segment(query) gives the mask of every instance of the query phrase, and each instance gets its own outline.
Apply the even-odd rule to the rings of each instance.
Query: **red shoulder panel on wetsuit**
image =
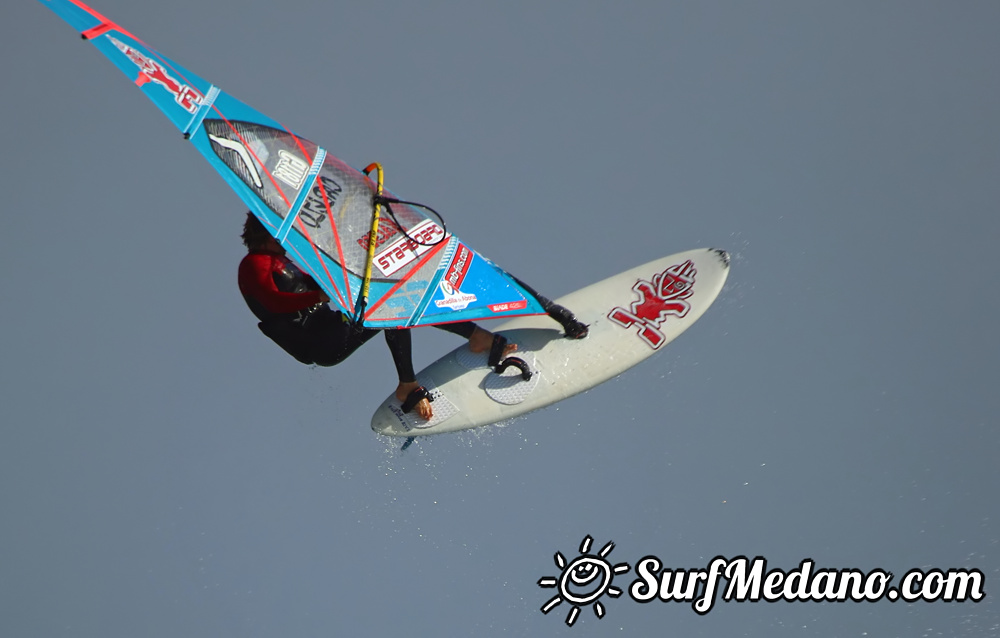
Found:
[[[275,275],[283,278],[287,276],[289,266],[294,267],[286,257],[271,253],[254,252],[244,257],[239,266],[238,277],[239,288],[242,294],[257,301],[269,312],[278,314],[295,312],[308,308],[321,302],[321,290],[310,290],[302,292],[283,292],[276,286]]]

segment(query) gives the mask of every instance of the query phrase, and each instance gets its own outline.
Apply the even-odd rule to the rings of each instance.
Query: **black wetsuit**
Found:
[[[404,329],[377,330],[368,328],[356,329],[342,312],[333,310],[321,301],[319,287],[311,277],[300,270],[283,254],[264,251],[251,251],[242,261],[239,268],[239,287],[250,309],[259,320],[260,330],[301,363],[323,366],[332,366],[340,363],[377,334],[383,332],[393,358],[400,382],[413,382],[415,378],[412,362],[410,330]],[[436,326],[466,338],[471,336],[476,327],[472,321]]]

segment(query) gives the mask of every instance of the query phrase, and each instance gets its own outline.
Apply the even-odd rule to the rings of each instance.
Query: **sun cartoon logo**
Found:
[[[599,600],[605,593],[614,598],[621,596],[622,591],[612,585],[614,575],[630,571],[630,566],[626,563],[612,565],[606,558],[614,548],[614,542],[609,542],[595,555],[589,553],[593,540],[588,534],[583,540],[580,546],[580,555],[569,564],[559,551],[554,554],[555,565],[563,571],[559,577],[543,577],[536,583],[542,588],[558,588],[558,593],[541,607],[541,611],[546,614],[564,601],[570,603],[571,607],[565,621],[568,626],[573,626],[580,612],[580,607],[592,604],[596,616],[602,619],[606,611]]]

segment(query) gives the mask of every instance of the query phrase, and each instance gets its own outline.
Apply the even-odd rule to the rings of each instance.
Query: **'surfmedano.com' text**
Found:
[[[881,600],[915,602],[949,602],[980,601],[983,597],[984,574],[978,569],[910,569],[893,585],[893,573],[878,568],[865,572],[859,569],[816,569],[812,559],[805,559],[794,570],[767,569],[767,560],[759,556],[751,560],[742,556],[730,559],[720,556],[712,559],[706,569],[664,569],[661,560],[654,556],[646,556],[635,564],[636,579],[629,585],[628,594],[636,602],[689,602],[697,614],[705,614],[712,610],[719,596],[726,602],[786,601],[791,602],[876,602]]]

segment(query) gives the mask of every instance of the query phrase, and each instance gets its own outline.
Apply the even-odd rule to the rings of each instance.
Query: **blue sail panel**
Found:
[[[500,268],[451,235],[449,244],[434,267],[435,271],[429,278],[429,285],[408,295],[403,291],[391,291],[387,303],[392,311],[384,312],[380,301],[374,303],[366,316],[366,325],[377,326],[404,315],[410,315],[407,327],[483,319],[503,318],[528,314],[543,314],[544,310],[537,300]],[[405,297],[413,300],[401,308],[399,302]]]
[[[69,0],[39,0],[46,6],[52,10],[77,31],[83,34],[90,32],[106,24],[112,24],[109,20],[92,9],[81,3],[75,3]]]
[[[111,61],[154,102],[175,126],[182,130],[197,113],[211,87],[209,83],[159,54],[129,32],[78,0],[39,0],[76,29]]]
[[[428,303],[420,319],[415,325],[428,325],[436,323],[478,319],[485,319],[545,313],[540,303],[505,272],[486,258],[461,243],[452,260],[443,271],[442,278],[429,290]]]
[[[335,305],[351,317],[361,291],[374,209],[375,185],[368,177],[265,115],[229,95],[168,58],[78,0],[38,0],[74,27],[141,89],[200,152],[287,251],[290,257],[321,286]],[[418,207],[393,202],[391,213],[379,225],[365,326],[393,328],[542,313],[540,305],[505,272],[461,243]]]

